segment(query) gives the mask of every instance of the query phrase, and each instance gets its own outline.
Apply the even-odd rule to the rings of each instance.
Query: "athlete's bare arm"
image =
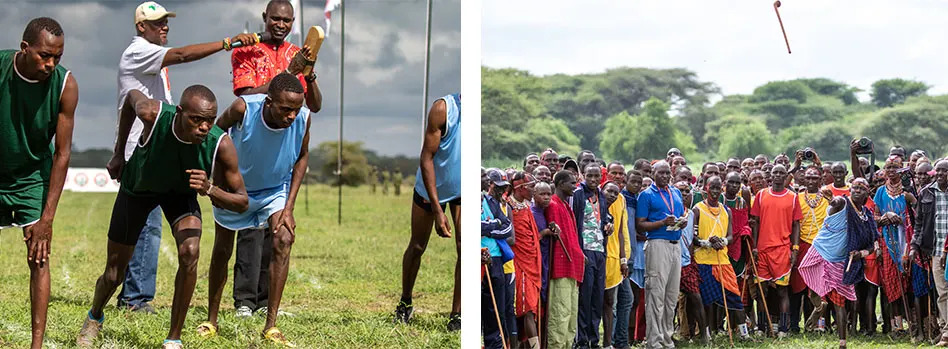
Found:
[[[146,139],[148,136],[160,110],[161,102],[157,100],[150,99],[139,91],[133,89],[128,92],[122,107],[120,111],[118,136],[112,158],[107,165],[107,169],[112,179],[120,179],[125,162],[124,156],[126,148],[126,143],[135,118],[137,117],[142,121],[144,125],[141,138]]]
[[[241,98],[237,98],[221,115],[216,121],[216,125],[226,132],[228,130],[234,125],[242,123],[246,108],[246,102]]]
[[[435,216],[435,229],[438,235],[446,238],[451,236],[451,232],[449,222],[445,214],[441,208],[436,187],[436,182],[433,158],[439,148],[441,138],[445,131],[447,118],[446,109],[446,103],[439,99],[432,106],[429,112],[420,159],[420,166],[423,183],[431,205],[431,210]]]
[[[217,188],[211,189],[212,185],[210,179],[200,170],[187,170],[191,175],[190,184],[198,193],[208,196],[214,206],[222,208],[239,213],[245,212],[248,208],[248,198],[245,186],[238,165],[237,152],[229,135],[225,134],[221,136],[215,160],[215,168],[211,170],[217,174],[216,178],[221,179],[214,181]]]
[[[78,100],[78,85],[71,73],[66,77],[65,86],[60,99],[60,110],[57,121],[55,137],[55,148],[50,176],[48,193],[40,221],[24,230],[24,237],[28,244],[28,260],[40,264],[45,263],[50,253],[50,243],[52,231],[52,225],[61,195],[71,154],[72,139],[74,124],[74,116]]]
[[[295,235],[295,229],[296,225],[293,213],[295,208],[295,203],[299,189],[305,175],[308,164],[308,147],[310,135],[311,115],[307,119],[306,131],[303,140],[298,159],[294,165],[291,181],[291,186],[287,198],[285,206],[277,222],[278,226],[273,230],[275,231],[284,225],[292,235]]]

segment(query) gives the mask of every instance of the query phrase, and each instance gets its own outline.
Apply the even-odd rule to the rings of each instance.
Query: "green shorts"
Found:
[[[40,185],[10,193],[0,193],[0,229],[14,227],[21,227],[30,225],[36,222],[40,219],[46,199],[48,190],[45,186]]]

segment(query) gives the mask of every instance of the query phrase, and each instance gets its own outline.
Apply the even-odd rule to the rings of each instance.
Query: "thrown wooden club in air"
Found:
[[[791,52],[789,44],[787,37],[778,8],[781,6],[781,2],[779,0],[774,2],[773,6],[779,22],[788,51],[788,54],[792,53]]]
[[[315,61],[322,43],[325,38],[325,32],[320,26],[311,26],[304,41],[304,46],[310,47],[310,55],[306,58],[311,61]],[[307,65],[302,72],[303,76],[310,76],[314,65]]]

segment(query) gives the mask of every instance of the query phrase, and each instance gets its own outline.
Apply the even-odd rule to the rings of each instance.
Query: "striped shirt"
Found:
[[[948,192],[941,191],[937,185],[933,185],[931,188],[935,198],[935,216],[934,223],[935,241],[934,256],[940,258],[944,253],[942,248],[938,248],[945,245],[946,236],[948,236]]]

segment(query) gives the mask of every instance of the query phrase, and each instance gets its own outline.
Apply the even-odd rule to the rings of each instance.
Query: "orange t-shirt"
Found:
[[[268,43],[260,43],[256,45],[240,47],[233,50],[231,59],[233,79],[233,88],[234,92],[242,88],[256,88],[269,82],[273,77],[287,69],[292,59],[301,48],[289,42],[283,42],[279,46]],[[305,94],[307,86],[302,74],[298,74],[298,78],[303,86]]]
[[[851,189],[848,185],[842,188],[836,188],[834,184],[828,184],[823,187],[823,189],[829,189],[832,193],[834,197],[843,195],[850,196]],[[871,212],[875,212],[875,208],[876,206],[873,200],[871,195],[869,195],[866,202],[865,207],[871,210]]]
[[[757,246],[760,251],[769,248],[789,245],[793,222],[801,220],[803,216],[799,201],[795,193],[787,189],[780,193],[773,193],[771,188],[767,188],[757,193],[750,214],[759,217],[759,226]]]

